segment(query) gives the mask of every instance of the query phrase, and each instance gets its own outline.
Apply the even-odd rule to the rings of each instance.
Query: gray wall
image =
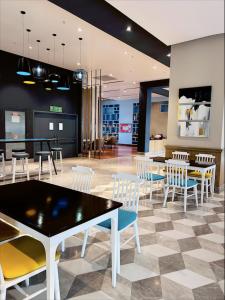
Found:
[[[171,55],[170,85],[169,90],[169,112],[168,117],[167,144],[170,145],[189,146],[210,148],[211,147],[220,149],[223,148],[222,138],[224,111],[224,34],[213,36],[179,44],[172,46]],[[212,102],[210,126],[210,134],[208,138],[180,138],[177,133],[177,108],[179,88],[205,86],[210,85],[212,86]]]

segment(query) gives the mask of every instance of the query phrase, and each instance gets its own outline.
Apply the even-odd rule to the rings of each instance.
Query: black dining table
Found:
[[[114,201],[51,184],[34,180],[0,186],[0,218],[11,224],[17,228],[23,233],[28,234],[41,242],[44,246],[46,252],[47,292],[47,299],[54,299],[54,263],[56,250],[59,244],[63,242],[66,238],[83,231],[108,219],[111,219],[111,240],[112,262],[112,286],[116,287],[116,271],[117,251],[118,209],[123,204]]]
[[[55,138],[24,138],[14,139],[7,138],[3,139],[0,139],[0,143],[5,143],[3,144],[10,143],[40,143],[40,148],[41,152],[43,149],[43,145],[44,141],[46,143],[48,148],[50,152],[50,157],[51,155],[52,162],[54,169],[55,174],[57,175],[57,171],[54,158],[51,151],[51,142],[55,142],[58,140]]]

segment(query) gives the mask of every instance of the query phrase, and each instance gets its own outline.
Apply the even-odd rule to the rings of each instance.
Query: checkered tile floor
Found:
[[[131,241],[121,249],[121,272],[118,276],[117,287],[112,289],[111,282],[111,264],[109,235],[93,228],[90,232],[85,258],[81,260],[80,255],[83,237],[81,233],[66,240],[66,249],[61,258],[59,266],[60,285],[62,299],[91,300],[108,300],[112,299],[125,300],[155,300],[159,299],[170,300],[187,300],[191,299],[202,300],[224,300],[224,194],[215,194],[213,198],[209,198],[203,207],[196,208],[190,199],[188,210],[184,215],[182,198],[176,198],[173,203],[169,202],[167,208],[162,208],[163,194],[159,192],[153,193],[153,201],[149,203],[149,195],[142,192],[139,209],[139,230],[142,254],[136,252],[134,241]],[[96,171],[96,178],[91,193],[110,199],[112,191],[111,173],[118,171],[134,172],[134,166],[131,158],[124,159],[114,159],[97,161],[80,159],[72,161],[66,161],[64,174],[58,176],[53,183],[69,186],[71,165],[77,164],[92,166]],[[32,280],[30,286],[27,290],[35,290],[45,285],[45,275],[42,274]],[[16,290],[12,289],[7,293],[7,299],[22,299]],[[122,239],[127,239],[133,233],[131,228],[122,235]],[[44,299],[44,295],[35,298],[40,300]]]

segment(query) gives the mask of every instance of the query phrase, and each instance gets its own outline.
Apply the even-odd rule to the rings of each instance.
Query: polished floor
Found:
[[[155,300],[159,299],[170,300],[224,300],[224,194],[215,194],[214,198],[209,198],[203,207],[196,209],[191,199],[188,206],[188,212],[184,215],[181,199],[176,198],[174,203],[169,203],[167,208],[162,208],[163,195],[161,191],[153,193],[153,201],[149,204],[149,195],[142,191],[139,209],[139,229],[142,253],[138,255],[133,241],[129,242],[121,251],[121,272],[118,276],[117,287],[112,289],[111,282],[111,273],[110,244],[108,235],[95,229],[91,230],[85,258],[81,260],[80,256],[83,234],[76,235],[66,240],[66,249],[61,258],[59,268],[61,295],[62,299],[91,300],[108,300],[112,299],[125,300]],[[112,184],[111,175],[116,172],[135,173],[135,164],[132,156],[98,160],[84,158],[64,159],[64,171],[53,177],[52,183],[68,187],[72,186],[72,176],[71,167],[75,165],[91,166],[95,171],[95,176],[91,193],[108,198],[112,195]],[[27,291],[37,289],[44,286],[46,274],[33,278]],[[14,300],[21,300],[21,296],[14,288],[7,293],[7,299]],[[122,235],[122,239],[127,239],[132,233],[132,229]],[[34,170],[38,166],[34,164],[30,167]],[[45,299],[43,295],[34,299]],[[48,181],[47,173],[43,179]]]
[[[98,152],[92,154],[93,158],[104,159],[112,158],[123,157],[137,154],[137,147],[135,146],[117,145],[113,146],[105,145],[104,149],[105,150],[100,153]]]

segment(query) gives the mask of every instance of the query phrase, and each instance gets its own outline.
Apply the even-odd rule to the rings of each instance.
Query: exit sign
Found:
[[[62,111],[62,107],[58,106],[50,106],[50,112],[56,112],[61,113]]]

